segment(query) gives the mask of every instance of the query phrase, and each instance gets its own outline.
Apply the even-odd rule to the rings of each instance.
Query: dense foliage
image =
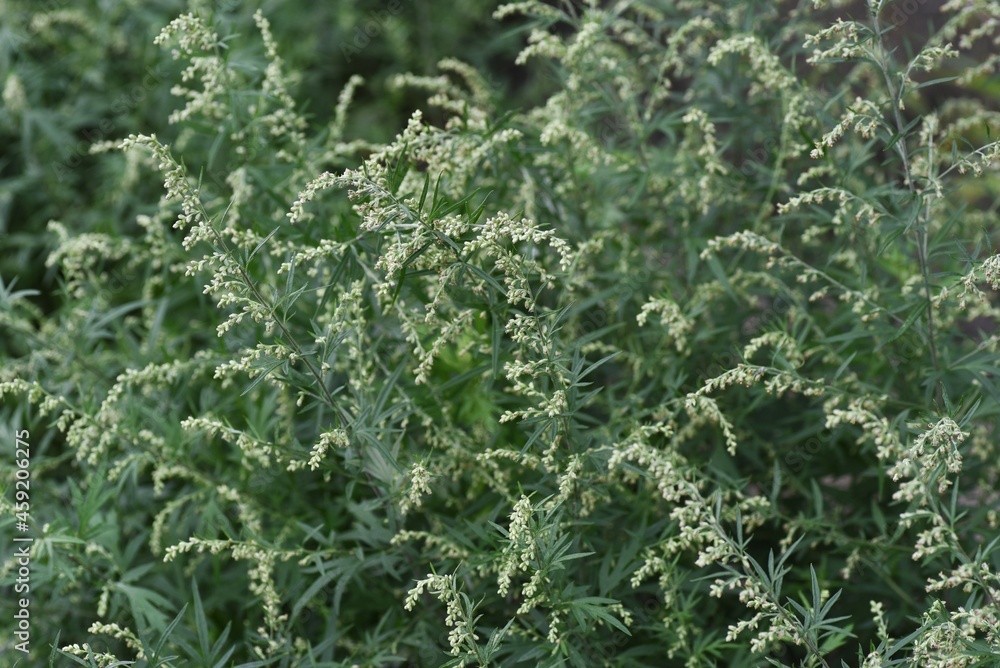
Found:
[[[31,655],[18,653],[13,613],[4,612],[2,650],[33,665],[256,666],[1000,666],[1000,460],[997,327],[1000,5],[994,0],[952,0],[931,11],[917,0],[780,4],[751,2],[485,3],[274,3],[258,11],[238,3],[83,3],[93,7],[6,1],[0,141],[3,145],[0,415],[7,454],[0,465],[4,534],[17,534],[15,432],[30,431]],[[15,542],[0,546],[0,581],[13,588],[19,569]]]

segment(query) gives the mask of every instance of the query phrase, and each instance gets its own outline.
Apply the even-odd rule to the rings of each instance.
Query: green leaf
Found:
[[[132,611],[141,629],[163,629],[167,624],[167,615],[161,610],[172,608],[171,602],[155,591],[142,587],[129,585],[121,582],[113,584],[113,589],[122,592],[128,600]]]
[[[927,307],[923,304],[916,304],[911,310],[905,322],[886,340],[881,344],[875,347],[876,352],[880,350],[889,344],[903,336],[906,332],[916,321]]]
[[[163,647],[184,615],[187,609],[187,604],[185,603],[184,605],[175,617],[163,631],[153,651],[151,658],[154,660],[159,658]]]
[[[906,137],[910,131],[914,128],[916,124],[922,121],[922,116],[916,115],[912,121],[901,131],[892,135],[884,147],[883,151],[887,151],[890,149],[899,141]]]
[[[261,240],[250,253],[247,258],[246,265],[250,262],[260,250],[277,232],[281,228],[277,226]]]
[[[957,80],[960,77],[956,76],[947,77],[939,78],[920,83],[913,88],[914,91],[927,87],[928,87]]]
[[[243,391],[240,396],[244,396],[248,394],[262,382],[276,369],[285,364],[285,360],[276,360],[263,366],[261,371],[257,374],[248,386]]]
[[[430,181],[430,173],[425,173],[424,177],[424,181],[417,208],[421,213],[424,209],[425,202],[429,187]]]
[[[491,191],[486,194],[478,207],[470,213],[466,205],[466,214],[468,217],[468,222],[473,225],[476,224],[484,212],[488,200],[493,191]]]
[[[881,257],[897,238],[907,231],[907,226],[900,225],[887,235],[885,237],[882,241],[876,253],[876,257]]]
[[[575,599],[568,603],[569,611],[580,626],[586,628],[590,626],[589,621],[597,619],[630,636],[632,635],[628,628],[623,624],[607,610],[608,605],[620,603],[615,599],[590,596]]]
[[[503,339],[505,332],[504,323],[498,308],[493,299],[492,293],[488,295],[490,311],[491,331],[491,364],[492,376],[495,380],[500,374],[500,358]]]
[[[196,580],[193,576],[191,582],[194,603],[195,621],[197,634],[200,648],[203,656],[209,656],[211,650],[207,621]]]

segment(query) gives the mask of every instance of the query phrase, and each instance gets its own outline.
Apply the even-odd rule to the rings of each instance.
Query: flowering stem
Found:
[[[741,564],[743,576],[748,579],[754,579],[762,586],[770,604],[774,606],[778,616],[791,628],[795,629],[798,639],[808,652],[814,656],[824,668],[830,668],[821,650],[810,638],[807,630],[796,616],[792,614],[781,604],[778,593],[773,589],[770,582],[758,577],[749,566],[748,556],[744,550],[744,546],[730,536],[728,531],[723,528],[711,510],[712,506],[709,500],[704,498],[697,486],[687,483],[687,487],[690,494],[704,505],[709,510],[705,514],[705,519],[719,537],[732,551],[732,556],[737,558]]]

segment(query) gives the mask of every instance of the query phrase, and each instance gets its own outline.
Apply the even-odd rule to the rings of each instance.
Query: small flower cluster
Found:
[[[765,347],[770,347],[774,349],[775,354],[780,353],[787,361],[791,367],[796,369],[802,366],[805,360],[803,353],[799,349],[798,343],[787,332],[779,331],[772,331],[758,336],[751,340],[742,350],[743,360],[750,360],[756,352]]]
[[[1000,254],[992,256],[983,262],[980,268],[983,273],[985,279],[989,284],[993,290],[1000,291]]]
[[[419,343],[419,335],[415,328],[411,328],[411,335],[407,338],[415,344],[414,355],[420,362],[413,371],[417,384],[426,384],[434,362],[440,355],[444,347],[451,343],[464,332],[472,316],[472,312],[466,311],[446,324],[436,337],[430,347],[425,349]]]
[[[451,630],[448,637],[451,654],[456,657],[465,656],[457,665],[466,666],[469,653],[475,657],[478,637],[472,610],[472,606],[467,597],[459,591],[456,575],[443,576],[431,573],[421,580],[417,581],[414,587],[410,589],[404,604],[404,609],[410,611],[414,609],[421,595],[426,591],[432,594],[446,605],[446,614],[445,623]]]
[[[838,395],[827,401],[824,407],[826,414],[825,428],[832,429],[844,424],[857,425],[861,430],[857,443],[872,443],[876,448],[879,459],[891,458],[902,446],[899,436],[892,428],[887,418],[878,414],[878,405],[873,398],[853,398],[845,408],[839,408],[844,396]]]
[[[119,144],[119,150],[128,151],[138,146],[144,147],[150,150],[156,162],[156,168],[164,174],[164,199],[169,202],[180,202],[181,211],[174,224],[175,229],[191,228],[183,242],[184,250],[189,250],[200,241],[210,241],[214,239],[210,221],[206,215],[199,196],[199,190],[192,185],[184,168],[171,154],[169,146],[161,143],[155,135],[141,135],[131,134]]]
[[[739,248],[753,251],[773,256],[782,252],[783,248],[778,244],[770,241],[758,234],[746,230],[742,230],[726,237],[717,237],[708,241],[707,247],[700,255],[701,259],[706,260],[715,252],[722,248]]]
[[[718,41],[711,49],[707,59],[708,64],[718,65],[727,54],[736,54],[741,55],[751,70],[757,82],[750,92],[751,96],[758,95],[766,91],[783,92],[796,88],[796,77],[782,65],[780,61],[756,35],[743,34]]]
[[[424,497],[432,493],[430,485],[432,478],[430,473],[421,461],[412,465],[408,475],[409,484],[403,497],[400,503],[400,513],[404,516],[408,514],[411,509],[418,508],[422,505]]]
[[[96,663],[96,665],[102,668],[112,668],[116,666],[122,665],[122,661],[115,655],[105,652],[98,652],[88,643],[78,644],[74,643],[60,648],[61,651],[78,657],[85,658]]]
[[[16,116],[21,114],[26,110],[28,105],[24,87],[20,77],[15,73],[11,72],[7,77],[4,83],[4,87],[0,98],[3,102],[5,110],[9,113]]]
[[[181,80],[185,82],[200,80],[201,91],[179,85],[172,87],[172,94],[188,99],[184,108],[172,113],[169,119],[170,123],[180,123],[199,113],[213,119],[223,119],[227,112],[226,93],[232,83],[233,75],[227,67],[220,53],[224,46],[216,33],[211,30],[200,17],[189,12],[171,21],[153,41],[159,46],[175,42],[176,46],[170,50],[174,61],[183,57],[189,59],[189,64],[182,73]]]
[[[769,270],[777,266],[799,270],[796,281],[804,284],[813,281],[822,281],[828,284],[811,302],[826,296],[826,290],[832,287],[838,289],[840,301],[852,304],[852,311],[860,316],[861,322],[868,322],[884,314],[886,309],[878,304],[874,288],[870,288],[868,293],[853,289],[832,277],[829,273],[817,269],[778,244],[770,241],[758,234],[746,231],[741,231],[725,237],[717,237],[708,241],[707,247],[700,255],[704,260],[722,248],[737,248],[767,255],[768,259],[765,268]],[[851,262],[852,256],[848,253],[840,256],[843,262]],[[765,274],[765,279],[774,280],[770,274]]]
[[[961,157],[952,168],[956,168],[961,175],[971,171],[974,176],[979,177],[983,175],[987,169],[992,167],[994,163],[1000,160],[1000,140],[998,140],[976,149],[970,153]]]
[[[957,50],[953,48],[951,42],[943,45],[938,45],[928,44],[914,57],[909,66],[908,70],[919,70],[930,71],[939,66],[944,59],[951,58],[957,58],[960,54]]]
[[[322,464],[323,459],[331,446],[337,448],[346,448],[350,442],[347,433],[344,429],[335,429],[330,431],[326,431],[322,433],[319,440],[312,450],[308,462],[308,466],[310,470],[317,470]],[[290,466],[289,470],[293,470]]]
[[[844,223],[848,203],[852,203],[856,206],[853,218],[854,222],[863,222],[868,225],[874,225],[885,215],[876,209],[873,203],[865,200],[850,192],[841,188],[823,187],[795,195],[786,202],[777,204],[777,210],[779,214],[785,214],[793,210],[802,208],[807,205],[820,204],[826,201],[836,201],[839,205],[831,221],[835,225],[840,225]]]
[[[941,6],[941,11],[955,13],[943,27],[938,40],[958,38],[959,48],[968,51],[979,41],[987,47],[986,56],[979,62],[974,61],[969,64],[960,80],[965,83],[976,77],[987,76],[1000,68],[1000,58],[995,47],[1000,46],[1000,33],[996,19],[995,7],[987,0],[979,0],[972,2],[963,2],[959,0],[949,0]]]
[[[640,476],[628,465],[632,464],[646,473],[655,484],[658,494],[666,501],[676,503],[687,493],[691,472],[685,458],[675,448],[659,449],[649,442],[658,435],[667,438],[673,437],[673,430],[669,424],[641,425],[621,442],[615,443],[608,461],[608,471],[619,473],[626,481],[636,481]]]
[[[970,668],[976,665],[983,665],[976,656],[971,654],[967,648],[974,643],[982,643],[982,639],[976,637],[980,633],[986,636],[986,647],[995,657],[1000,648],[1000,640],[996,632],[996,614],[977,610],[969,610],[963,607],[950,612],[945,601],[934,600],[929,610],[923,614],[918,636],[913,642],[913,648],[909,658],[911,665],[932,668]]]
[[[502,553],[500,566],[498,570],[498,595],[507,597],[513,577],[520,571],[527,572],[531,570],[533,562],[537,560],[536,544],[531,529],[533,514],[532,503],[527,496],[522,495],[519,501],[515,504],[511,513],[509,527],[505,533],[505,546]],[[525,594],[525,603],[530,598]]]
[[[806,40],[803,44],[803,48],[814,47],[811,55],[806,61],[811,64],[815,64],[833,60],[853,60],[866,55],[866,49],[864,43],[870,36],[870,29],[863,24],[853,21],[845,21],[838,17],[835,23],[830,27],[806,36]],[[825,49],[821,49],[818,45],[823,42],[834,42]]]
[[[699,15],[689,18],[669,34],[664,54],[663,71],[671,70],[679,77],[684,76],[687,70],[707,49],[710,43],[716,38],[723,27],[718,20],[708,15]],[[671,84],[670,80],[664,77],[664,85],[668,88]]]
[[[243,465],[249,469],[256,467],[268,468],[273,464],[277,451],[273,443],[256,438],[248,434],[244,430],[236,429],[209,415],[203,415],[198,417],[192,416],[184,419],[179,426],[188,431],[199,431],[211,437],[217,437],[227,443],[235,444],[243,454]]]
[[[710,200],[703,195],[714,190],[713,179],[728,173],[729,169],[722,161],[719,155],[719,149],[716,139],[716,125],[709,120],[707,113],[696,107],[690,107],[682,119],[686,127],[685,139],[682,144],[683,148],[693,152],[702,160],[702,166],[697,179],[692,179],[682,184],[682,196],[700,202],[702,215],[707,213],[710,207]]]
[[[783,615],[781,606],[772,601],[758,581],[748,577],[736,577],[726,581],[718,578],[713,585],[713,595],[721,597],[724,589],[733,589],[740,587],[739,598],[747,607],[755,611],[752,617],[729,626],[726,638],[727,642],[735,641],[743,632],[750,631],[758,632],[751,641],[751,651],[760,654],[768,652],[785,641],[794,641],[799,637],[796,628],[787,617]],[[757,630],[763,622],[766,627]]]
[[[260,598],[264,612],[264,625],[256,630],[264,640],[268,649],[255,645],[253,649],[261,659],[265,659],[282,645],[281,628],[288,617],[286,613],[281,612],[281,599],[277,591],[273,576],[276,560],[286,561],[296,556],[296,552],[280,552],[253,542],[192,538],[168,547],[163,558],[164,562],[169,562],[193,549],[199,553],[208,552],[212,555],[227,552],[235,561],[249,561],[251,565],[248,571],[249,587],[250,592]]]
[[[990,600],[995,601],[1000,600],[1000,575],[991,571],[990,563],[974,563],[970,562],[962,564],[949,573],[939,572],[937,578],[928,580],[926,591],[930,592],[941,591],[958,587],[965,593],[972,593],[974,589],[985,585]],[[995,611],[986,614],[996,615]]]
[[[299,193],[298,197],[293,203],[290,210],[286,215],[290,224],[294,224],[308,219],[309,215],[305,210],[305,204],[312,201],[319,193],[323,191],[341,184],[340,178],[329,172],[324,172],[309,182],[303,190]]]
[[[103,623],[95,622],[88,630],[88,632],[97,635],[106,635],[124,641],[127,647],[135,652],[135,658],[140,661],[146,658],[141,642],[134,632],[127,628],[123,628],[115,623]]]
[[[825,155],[827,149],[833,147],[836,142],[842,138],[845,132],[853,127],[853,131],[866,139],[874,137],[876,130],[884,124],[884,120],[877,104],[869,100],[858,97],[848,109],[842,120],[819,141],[815,143],[815,147],[809,155],[816,159]]]
[[[64,224],[58,221],[53,220],[48,223],[48,230],[57,236],[58,246],[46,257],[46,267],[60,267],[66,282],[66,290],[77,299],[84,299],[87,295],[87,287],[91,273],[98,273],[98,267],[104,263],[121,261],[136,251],[133,245],[126,240],[112,239],[109,235],[97,233],[87,233],[70,236]]]
[[[277,44],[270,30],[270,22],[258,8],[253,17],[262,37],[268,62],[262,87],[262,92],[265,99],[272,98],[277,101],[277,108],[262,118],[260,122],[269,129],[273,137],[288,137],[293,147],[292,153],[280,150],[276,157],[291,161],[295,155],[305,150],[304,130],[307,122],[295,110],[295,102],[287,90],[286,82],[289,78],[283,69],[283,63],[277,51]],[[240,141],[242,136],[237,135],[233,141]]]
[[[895,482],[908,477],[892,498],[908,501],[917,500],[920,505],[926,505],[926,489],[937,482],[937,494],[944,494],[952,483],[947,474],[959,474],[962,468],[962,459],[958,446],[970,435],[964,431],[950,418],[943,418],[936,423],[927,425],[927,431],[921,433],[910,447],[897,455],[898,459],[888,471]]]
[[[735,456],[738,441],[732,424],[724,415],[719,408],[716,401],[704,395],[718,388],[724,387],[732,382],[753,382],[761,377],[755,370],[752,374],[742,364],[731,377],[724,374],[723,380],[715,379],[707,381],[705,385],[695,393],[688,393],[684,403],[685,409],[692,420],[692,424],[716,423],[722,430],[725,440],[726,449],[730,454]]]
[[[651,314],[655,313],[659,315],[662,324],[666,326],[668,334],[673,340],[678,353],[684,353],[688,348],[688,337],[694,325],[682,312],[676,301],[668,298],[651,298],[641,309],[635,318],[640,326],[645,326]]]
[[[512,305],[522,304],[530,311],[534,309],[534,298],[527,286],[525,263],[537,271],[543,286],[550,282],[552,276],[536,263],[529,263],[524,254],[508,252],[504,246],[508,242],[515,244],[526,242],[536,247],[545,244],[557,254],[559,270],[566,271],[571,265],[575,256],[567,241],[556,236],[555,230],[543,230],[537,223],[526,218],[515,220],[503,212],[487,220],[477,236],[463,245],[464,252],[471,254],[481,250],[494,259],[496,269],[503,272],[505,282],[509,288],[506,300]]]
[[[528,46],[521,50],[514,63],[518,65],[524,65],[530,58],[546,58],[557,60],[564,58],[567,52],[567,47],[558,37],[547,31],[539,29],[533,29],[528,38]],[[509,9],[512,5],[506,5],[499,8],[494,17],[501,18],[508,13],[501,10]]]

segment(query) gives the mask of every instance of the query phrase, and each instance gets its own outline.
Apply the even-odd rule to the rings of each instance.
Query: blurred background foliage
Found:
[[[167,124],[167,111],[181,104],[170,92],[182,67],[152,41],[166,24],[190,6],[180,1],[50,0],[3,0],[0,4],[0,82],[6,91],[0,117],[0,276],[19,276],[19,285],[51,290],[58,279],[43,263],[54,244],[46,229],[49,220],[62,220],[72,232],[100,232],[113,235],[134,233],[134,213],[158,199],[158,186],[147,178],[138,190],[122,191],[120,173],[106,173],[110,169],[125,170],[124,158],[109,161],[89,155],[91,144],[142,132],[172,141],[178,129]],[[256,41],[237,38],[255,30],[251,16],[259,8],[269,18],[288,72],[302,73],[290,88],[314,129],[329,124],[341,90],[352,75],[362,75],[367,82],[357,93],[345,135],[379,143],[391,139],[427,95],[411,88],[392,91],[386,81],[404,71],[433,76],[439,59],[457,55],[477,68],[492,73],[497,100],[514,108],[546,87],[546,81],[530,80],[526,69],[511,64],[524,37],[522,29],[509,29],[491,18],[495,3],[483,0],[462,0],[446,3],[368,0],[345,2],[246,2],[224,0],[191,3],[190,8],[211,17],[220,35],[229,35],[252,52],[230,54],[230,59],[245,58],[245,67],[262,69],[265,64]],[[54,309],[50,296],[39,302]]]

